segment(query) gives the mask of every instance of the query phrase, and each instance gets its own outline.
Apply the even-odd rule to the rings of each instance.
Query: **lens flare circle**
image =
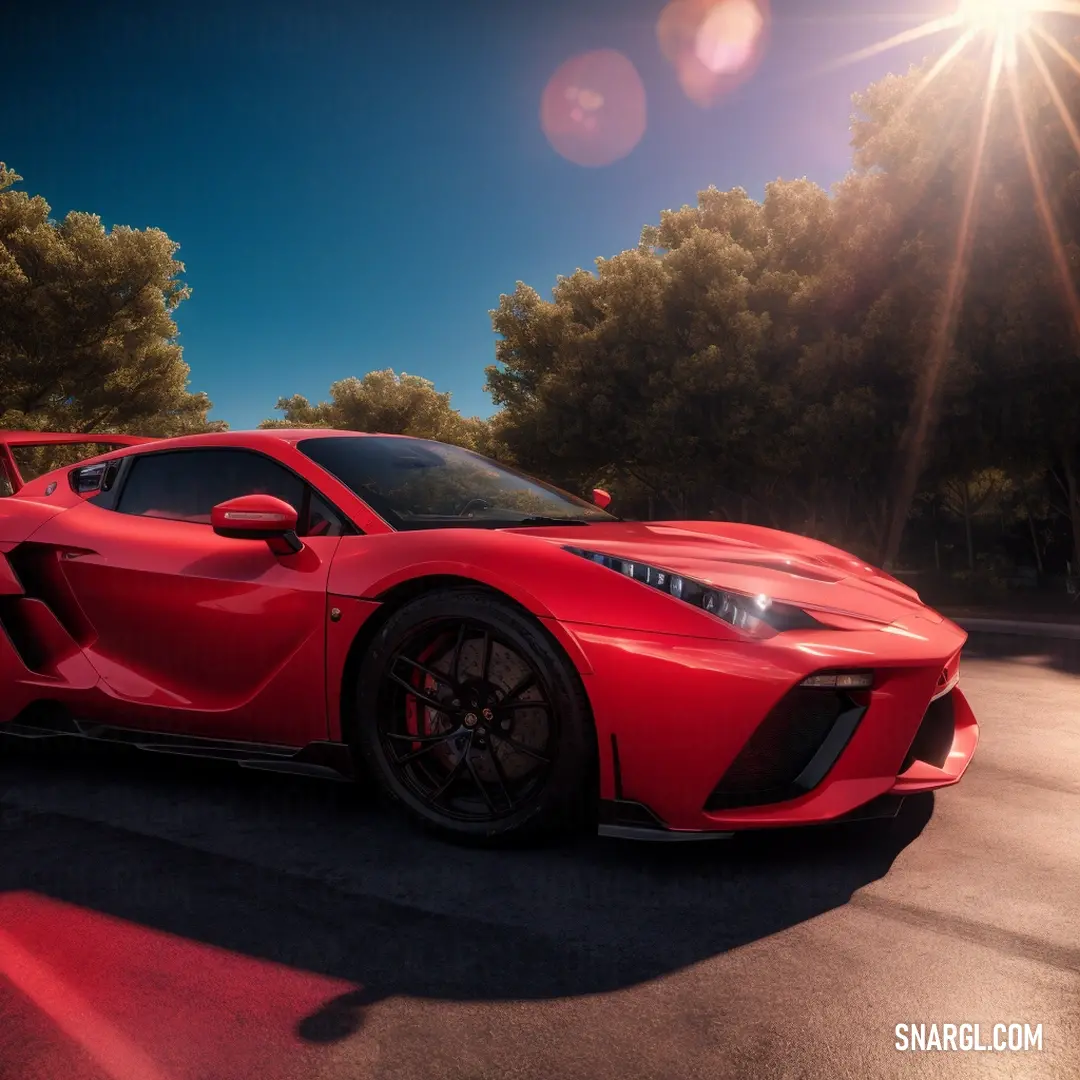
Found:
[[[763,54],[769,23],[769,0],[672,0],[662,11],[657,24],[657,39],[663,55],[673,65],[684,93],[699,105],[708,106],[747,79],[756,68]]]
[[[564,62],[550,78],[542,95],[540,113],[542,130],[554,150],[568,161],[584,167],[601,167],[612,164],[631,153],[644,135],[647,124],[646,94],[643,82],[633,63],[619,51],[604,49],[578,55]]]
[[[707,69],[718,75],[737,74],[752,60],[757,43],[764,26],[764,20],[757,4],[752,0],[729,0],[711,8],[701,23],[695,36],[695,55]]]

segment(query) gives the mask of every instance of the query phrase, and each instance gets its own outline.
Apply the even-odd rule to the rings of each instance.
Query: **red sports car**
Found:
[[[538,480],[460,448],[415,438],[312,430],[269,430],[145,440],[113,435],[94,439],[120,448],[22,482],[17,459],[32,445],[88,442],[88,436],[0,432],[0,468],[12,490],[0,503],[0,729],[9,735],[114,740],[153,750],[234,760],[245,767],[363,778],[442,834],[484,840],[552,830],[592,812],[603,834],[652,839],[722,836],[738,830],[891,815],[904,795],[956,783],[975,751],[979,727],[957,683],[965,632],[922,604],[910,587],[824,543],[755,526],[714,522],[628,522]]]

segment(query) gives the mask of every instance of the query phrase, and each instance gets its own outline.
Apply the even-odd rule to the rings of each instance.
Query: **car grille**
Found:
[[[842,752],[865,710],[843,692],[797,687],[788,693],[770,712],[749,738],[706,801],[704,810],[709,811],[782,802],[804,794],[818,784]]]
[[[904,773],[917,761],[922,761],[939,768],[945,764],[952,746],[955,732],[955,709],[952,691],[931,702],[925,713],[906,757],[899,772]]]

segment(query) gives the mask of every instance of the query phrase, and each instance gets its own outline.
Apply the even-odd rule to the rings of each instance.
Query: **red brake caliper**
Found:
[[[410,734],[421,736],[432,734],[429,723],[427,723],[428,709],[413,696],[407,696],[406,701],[406,731]],[[437,682],[419,670],[414,669],[410,681],[419,693],[437,700],[439,696]],[[436,653],[437,643],[424,651],[419,661],[426,664],[430,657]],[[412,750],[419,749],[421,744],[412,744]],[[421,716],[425,722],[421,723]]]

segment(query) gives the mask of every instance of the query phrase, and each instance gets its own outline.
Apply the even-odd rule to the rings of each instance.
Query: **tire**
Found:
[[[421,825],[448,840],[486,844],[550,835],[571,828],[595,798],[595,737],[587,701],[574,666],[534,619],[498,596],[479,590],[451,589],[422,595],[392,614],[377,633],[358,674],[355,749],[384,794]]]

